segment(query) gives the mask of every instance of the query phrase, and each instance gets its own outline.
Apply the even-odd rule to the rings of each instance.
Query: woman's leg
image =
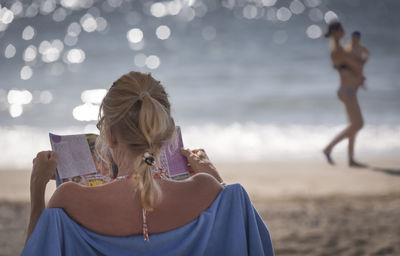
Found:
[[[351,129],[350,130],[348,149],[348,154],[349,164],[350,166],[359,167],[365,167],[365,166],[361,164],[356,162],[354,159],[354,151],[355,139],[358,132],[363,126],[363,119],[360,107],[358,101],[357,97],[355,94],[354,96],[350,98],[350,99],[346,105],[346,111],[347,111]]]
[[[330,164],[334,164],[334,162],[330,156],[332,150],[336,145],[337,144],[344,139],[349,138],[352,134],[352,129],[351,124],[348,126],[337,135],[328,145],[323,151],[327,159]]]
[[[353,157],[354,153],[354,146],[355,136],[357,131],[361,129],[363,124],[361,112],[356,95],[348,95],[341,91],[339,91],[338,95],[340,100],[344,103],[349,123],[349,125],[334,138],[323,151],[327,159],[330,164],[334,164],[333,160],[331,159],[330,154],[335,145],[344,139],[349,137],[349,160],[354,161]]]
[[[323,151],[324,154],[329,164],[333,165],[335,164],[333,160],[330,155],[332,150],[337,143],[346,138],[349,136],[349,126],[342,131],[327,145]],[[339,90],[338,93],[338,97],[340,101],[341,101],[346,105],[345,100],[346,102],[346,96],[343,91]]]
[[[349,160],[354,158],[354,146],[356,134],[353,134],[349,136],[348,149],[348,158]]]

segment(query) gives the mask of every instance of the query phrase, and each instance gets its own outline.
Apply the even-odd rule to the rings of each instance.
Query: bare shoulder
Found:
[[[67,201],[71,194],[75,192],[75,190],[79,188],[78,186],[79,185],[72,182],[68,182],[61,184],[54,192],[50,199],[48,205],[47,203],[47,208],[64,208],[65,206],[65,202]]]
[[[212,176],[204,173],[199,173],[183,181],[162,181],[163,199],[153,213],[149,215],[150,229],[149,228],[150,233],[155,233],[164,232],[179,227],[192,221],[199,216],[203,212],[210,207],[224,187]]]
[[[213,201],[215,198],[223,188],[223,187],[214,177],[209,174],[205,173],[199,173],[189,178],[188,182],[192,183],[191,187],[193,192],[199,195],[212,197]]]
[[[193,183],[197,184],[206,185],[204,186],[218,187],[222,188],[222,185],[211,175],[207,173],[199,173],[189,178],[191,179]]]
[[[171,203],[176,201],[177,204],[183,203],[186,205],[192,205],[194,209],[198,208],[203,210],[209,206],[215,199],[223,188],[223,186],[212,176],[208,174],[204,173],[199,173],[183,181],[173,181],[163,182],[164,184],[162,187],[164,200],[165,205],[168,208]]]
[[[47,208],[63,208],[65,209],[70,204],[72,199],[77,198],[76,194],[82,194],[82,186],[73,182],[68,182],[61,184],[55,191],[49,201]]]
[[[78,209],[87,205],[90,206],[95,206],[99,204],[103,204],[105,201],[103,200],[99,200],[99,198],[105,199],[109,199],[117,194],[124,192],[124,187],[118,185],[117,183],[113,182],[106,184],[92,187],[86,186],[72,182],[67,182],[62,184],[57,188],[49,201],[47,208],[64,208],[65,210]]]

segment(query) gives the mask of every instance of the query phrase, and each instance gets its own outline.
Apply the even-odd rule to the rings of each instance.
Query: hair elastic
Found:
[[[141,92],[139,95],[139,100],[144,100],[142,99],[146,96],[150,96],[149,92],[145,91],[146,92]]]
[[[153,154],[149,153],[150,152],[145,152],[143,158],[142,158],[145,163],[150,166],[154,166],[155,162],[155,158],[154,158]]]

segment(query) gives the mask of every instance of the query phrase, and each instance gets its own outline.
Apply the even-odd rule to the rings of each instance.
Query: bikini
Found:
[[[342,70],[351,70],[349,66],[345,64],[342,64],[334,66],[334,68],[338,69],[339,71]]]
[[[148,228],[147,217],[147,211],[146,209],[142,207],[142,211],[143,223],[142,227],[144,240],[148,242],[149,240]],[[170,178],[169,174],[167,172],[160,168],[156,168],[158,169],[153,169],[153,177],[157,179],[160,179],[169,180]],[[130,175],[126,175],[124,176],[117,176],[116,179],[121,179],[119,180],[128,179],[132,176]]]
[[[338,93],[344,93],[347,97],[351,98],[355,96],[357,92],[357,89],[353,88],[345,87],[346,86],[342,86],[338,89]],[[344,64],[339,64],[341,65],[337,65],[333,67],[339,71],[347,70],[351,70],[351,69],[348,65]]]

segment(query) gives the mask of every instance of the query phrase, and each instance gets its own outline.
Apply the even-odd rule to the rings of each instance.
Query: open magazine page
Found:
[[[165,144],[163,149],[160,155],[160,167],[169,174],[170,178],[174,180],[182,180],[187,178],[190,176],[189,171],[187,164],[188,164],[187,159],[180,153],[180,149],[183,148],[183,142],[181,133],[181,129],[178,125],[175,130],[175,135]]]
[[[113,180],[108,176],[104,176],[99,172],[100,168],[95,168],[102,165],[101,161],[96,155],[94,146],[98,135],[94,134],[88,134],[66,135],[61,136],[49,133],[52,149],[59,155],[56,176],[56,185],[58,186],[65,182],[70,181],[89,186],[95,186],[107,183]],[[164,146],[160,156],[160,168],[168,173],[169,177],[174,180],[184,180],[190,176],[186,158],[179,151],[183,146],[183,142],[180,127],[177,125],[174,136]],[[115,178],[118,174],[117,167],[114,163],[113,170]]]
[[[58,160],[56,176],[56,182],[58,187],[63,182],[71,181],[89,186],[95,186],[107,183],[112,179],[99,173],[95,164],[96,159],[94,150],[94,146],[97,135],[93,134],[88,134],[68,135],[62,136],[49,133],[52,149],[59,155]]]

